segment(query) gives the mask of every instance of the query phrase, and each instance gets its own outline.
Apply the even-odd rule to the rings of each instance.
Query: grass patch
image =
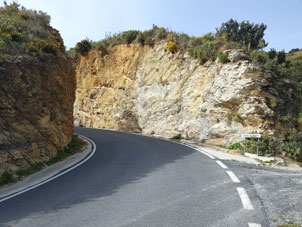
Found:
[[[10,183],[14,181],[13,176],[13,174],[11,172],[7,171],[3,172],[3,173],[0,178],[0,186],[6,184]]]
[[[237,142],[238,143],[235,143],[227,147],[229,150],[243,150],[244,149],[242,145],[241,144]]]
[[[287,222],[284,224],[278,224],[277,227],[302,227],[300,224],[295,224],[294,221],[290,220],[286,220],[286,218],[282,215],[278,215],[278,218],[284,222]]]
[[[61,151],[59,151],[55,157],[45,162],[41,162],[33,164],[32,166],[27,169],[18,171],[16,173],[19,177],[23,177],[31,175],[43,169],[47,166],[53,165],[54,164],[65,159],[71,155],[74,154],[80,150],[86,143],[79,138],[78,136],[74,135],[73,134],[72,141]]]
[[[45,163],[39,162],[41,163],[36,163],[32,165],[32,166],[27,169],[23,170],[20,170],[16,172],[18,176],[22,177],[31,175],[32,174],[41,170],[45,167]]]
[[[230,112],[226,114],[226,116],[228,119],[228,120],[232,121],[232,120],[239,123],[244,124],[244,120],[238,112]]]
[[[265,161],[262,163],[269,164],[273,164],[277,162],[277,160],[271,160],[269,161]]]
[[[178,134],[172,137],[171,138],[171,139],[176,140],[180,140],[182,138],[181,134]]]

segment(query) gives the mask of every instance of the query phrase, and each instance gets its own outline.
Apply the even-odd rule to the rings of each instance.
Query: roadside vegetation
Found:
[[[291,158],[302,163],[302,49],[295,48],[288,52],[271,49],[265,52],[264,48],[269,44],[263,39],[267,25],[263,24],[255,24],[248,21],[237,22],[236,20],[230,19],[217,28],[215,32],[196,37],[191,37],[186,34],[174,32],[168,29],[154,25],[151,29],[144,31],[130,30],[115,34],[110,34],[104,39],[96,42],[86,39],[77,43],[75,47],[68,51],[71,56],[86,55],[91,49],[100,50],[103,55],[107,55],[112,47],[123,44],[127,45],[134,44],[153,46],[160,42],[166,42],[166,51],[175,54],[179,52],[186,52],[203,64],[217,59],[222,64],[229,62],[227,49],[240,49],[250,56],[253,63],[271,72],[273,76],[270,89],[273,94],[278,94],[285,102],[280,104],[277,99],[268,98],[267,102],[276,114],[275,120],[276,128],[280,129],[281,138],[274,138],[275,142],[263,137],[262,153],[271,155],[284,151]],[[43,54],[58,55],[65,53],[65,48],[59,32],[50,26],[50,16],[43,12],[27,9],[14,2],[10,4],[4,1],[4,6],[0,8],[0,56],[23,54],[38,56]],[[241,117],[240,113],[230,111],[226,118],[232,121],[245,125],[245,119]],[[254,141],[247,141],[250,152],[254,152]],[[10,181],[9,173],[5,173],[0,182]],[[284,144],[282,148],[271,148],[278,144]],[[42,168],[38,165],[32,169]]]
[[[63,41],[58,31],[50,26],[50,16],[41,11],[29,10],[14,2],[10,4],[4,1],[4,6],[0,8],[0,54],[21,54],[38,55],[43,53],[46,54],[57,55],[60,53],[65,51]]]
[[[274,219],[271,219],[271,222],[281,222],[284,224],[278,224],[275,226],[280,227],[302,227],[302,225],[300,224],[298,224],[291,220],[287,218],[286,218],[282,215],[278,215],[278,218]]]
[[[85,145],[86,147],[86,142],[82,140],[77,136],[73,134],[72,140],[63,150],[58,152],[56,156],[47,161],[43,162],[36,163],[32,165],[28,168],[23,170],[20,170],[15,173],[9,172],[11,171],[6,171],[1,175],[0,180],[0,186],[6,184],[10,183],[15,182],[22,178],[33,174],[43,169],[48,166],[50,166],[65,159],[74,154],[82,150]]]
[[[171,140],[179,140],[183,137],[182,136],[181,134],[176,134],[176,135],[171,137]]]
[[[199,60],[201,64],[203,64],[208,61],[214,61],[217,57],[222,64],[228,62],[228,54],[223,52],[225,49],[243,49],[249,51],[262,49],[268,45],[263,38],[266,25],[262,24],[255,24],[245,21],[238,23],[237,21],[230,19],[230,20],[222,24],[221,27],[216,29],[216,33],[208,33],[199,37],[191,37],[183,33],[177,33],[164,28],[153,25],[152,29],[144,31],[132,30],[126,31],[116,34],[109,34],[105,39],[95,42],[91,41],[88,38],[77,43],[75,48],[72,48],[69,52],[73,55],[77,53],[82,55],[86,55],[90,49],[94,49],[102,51],[103,56],[104,55],[108,54],[108,49],[116,45],[136,43],[142,45],[146,45],[153,46],[157,43],[164,40],[167,41],[167,50],[173,53],[180,51],[187,51],[192,56]],[[80,48],[85,41],[86,44],[84,49]],[[90,46],[86,43],[90,41]]]
[[[258,150],[258,154],[262,156],[272,156],[276,154],[276,150],[278,145],[276,139],[275,139],[271,136],[265,133],[261,133],[261,137],[259,140],[256,138],[247,138],[241,142],[237,142],[228,146],[220,146],[223,148],[231,150],[239,150],[244,151],[244,150],[249,153],[257,153],[257,149]]]
[[[229,62],[227,50],[234,49],[239,49],[245,52],[250,58],[252,62],[262,68],[271,72],[273,76],[271,83],[271,89],[273,94],[278,94],[286,103],[278,103],[278,99],[268,98],[267,102],[269,107],[275,111],[276,115],[276,127],[280,129],[280,137],[275,139],[265,133],[260,140],[249,139],[239,145],[231,145],[229,149],[238,148],[245,146],[248,152],[255,153],[258,146],[260,155],[270,155],[281,154],[281,151],[285,151],[287,156],[297,161],[302,163],[302,49],[295,48],[287,53],[283,50],[279,51],[272,49],[265,51],[264,49],[268,44],[264,39],[265,30],[268,27],[264,24],[255,24],[248,21],[237,22],[236,20],[231,19],[217,28],[215,33],[208,33],[199,37],[191,37],[183,33],[177,33],[164,28],[153,25],[152,29],[144,31],[132,30],[127,31],[116,34],[109,34],[105,39],[95,42],[85,39],[78,43],[75,48],[69,51],[73,56],[77,54],[86,55],[92,49],[101,51],[102,55],[107,55],[112,47],[123,44],[136,44],[153,46],[162,41],[166,43],[166,51],[174,54],[178,52],[186,52],[198,60],[201,64],[218,59],[219,62],[223,64]],[[230,111],[226,116],[231,123],[233,121],[245,125],[245,119],[241,117],[240,113]]]

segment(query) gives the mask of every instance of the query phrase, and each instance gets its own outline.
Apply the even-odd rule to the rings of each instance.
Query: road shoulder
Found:
[[[15,196],[37,187],[58,177],[70,171],[80,165],[86,161],[92,156],[95,151],[95,144],[89,139],[80,135],[77,135],[82,139],[86,141],[88,145],[82,152],[77,153],[62,161],[49,166],[38,172],[27,177],[20,181],[16,183],[5,186],[0,189],[0,202],[4,201]]]

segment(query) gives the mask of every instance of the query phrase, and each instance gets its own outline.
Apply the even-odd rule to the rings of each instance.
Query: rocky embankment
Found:
[[[3,56],[0,60],[0,166],[0,173],[6,170],[14,171],[26,168],[35,162],[45,161],[54,156],[70,142],[73,132],[73,105],[75,97],[75,73],[74,68],[70,60],[63,56],[44,55],[40,57],[33,57],[32,56]]]
[[[166,50],[166,43],[163,42],[152,48],[148,46],[142,46],[138,44],[121,45],[111,48],[108,55],[103,56],[100,51],[90,51],[87,56],[82,56],[77,65],[76,71],[77,83],[76,99],[74,107],[75,119],[75,125],[80,125],[88,127],[102,128],[154,134],[169,138],[178,134],[187,139],[198,141],[206,141],[213,144],[229,144],[241,140],[241,133],[262,132],[274,133],[274,112],[269,106],[269,101],[278,99],[268,92],[271,78],[270,74],[252,63],[247,56],[239,51],[230,51],[229,58],[231,62],[223,64],[217,60],[203,65],[185,53],[178,52],[173,54]]]

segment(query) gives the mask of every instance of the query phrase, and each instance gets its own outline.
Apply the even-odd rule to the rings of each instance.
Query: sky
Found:
[[[271,48],[288,51],[294,48],[302,48],[302,0],[194,0],[89,0],[14,0],[29,9],[42,10],[51,16],[51,25],[60,31],[67,48],[74,47],[77,42],[86,38],[94,41],[98,41],[106,37],[106,35],[132,29],[139,30],[144,30],[151,29],[153,24],[178,32],[183,32],[193,36],[201,36],[209,32],[215,32],[215,28],[232,18],[238,21],[247,20],[254,23],[263,23],[267,25],[264,38],[269,44],[267,50]],[[3,6],[3,0],[0,0],[0,5]],[[13,0],[7,0],[9,4]]]

